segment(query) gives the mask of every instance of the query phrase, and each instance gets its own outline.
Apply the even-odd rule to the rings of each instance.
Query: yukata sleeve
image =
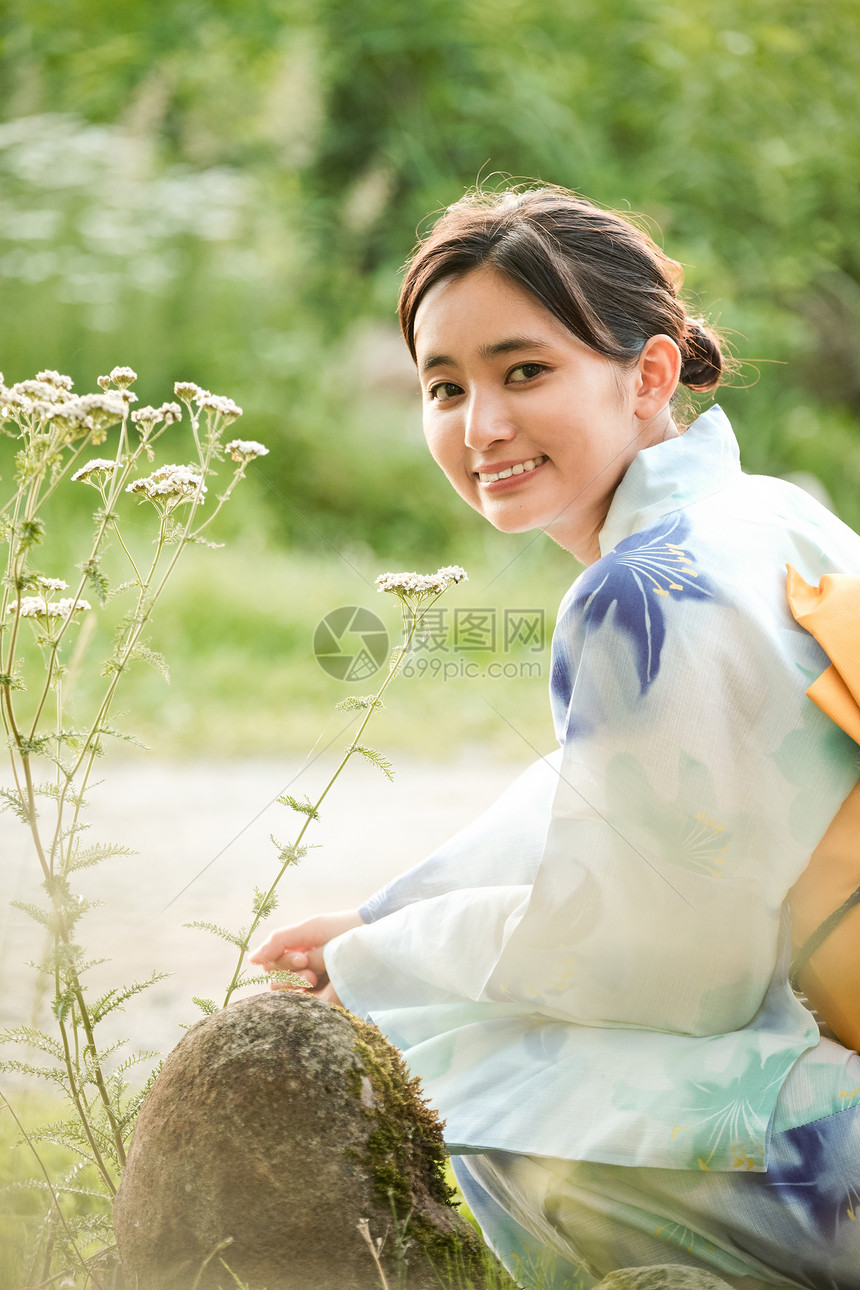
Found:
[[[359,912],[365,923],[371,923],[413,903],[461,888],[527,884],[532,882],[544,849],[561,758],[561,751],[557,750],[533,764],[511,784],[492,806],[418,864],[377,891],[361,906]]]
[[[460,889],[413,904],[331,943],[327,955],[330,975],[346,1005],[370,1015],[387,1008],[460,1002],[508,1005],[583,1024],[657,1029],[699,1035],[724,1033],[748,1025],[762,1003],[778,959],[781,904],[854,780],[846,747],[833,745],[827,721],[805,698],[801,676],[821,670],[819,649],[789,623],[779,565],[757,584],[717,546],[709,553],[686,546],[684,519],[672,518],[627,540],[585,572],[563,605],[554,641],[554,685],[564,753],[546,842],[533,884]]]

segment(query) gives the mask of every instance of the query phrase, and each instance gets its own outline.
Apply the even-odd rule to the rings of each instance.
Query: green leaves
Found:
[[[349,696],[336,704],[336,710],[347,711],[367,710],[372,708],[381,709],[385,706],[380,698],[373,696]]]
[[[31,816],[29,806],[17,790],[12,790],[0,787],[0,811],[12,810],[24,824],[29,824]]]
[[[92,556],[77,566],[83,574],[88,585],[95,594],[100,605],[105,606],[111,594],[109,581],[102,570],[100,557]]]
[[[372,748],[361,745],[352,745],[349,751],[351,752],[358,753],[378,768],[386,777],[389,781],[393,781],[394,775],[392,764],[383,754]]]
[[[64,868],[64,873],[71,873],[81,869],[93,867],[107,859],[119,857],[126,857],[138,854],[135,849],[116,844],[105,843],[82,847],[77,844],[73,847],[72,852]]]
[[[277,858],[283,865],[288,866],[294,865],[299,863],[307,853],[309,847],[292,843],[281,843],[274,835],[270,835],[270,839],[277,850]]]
[[[233,932],[217,924],[202,920],[195,920],[182,925],[188,928],[206,931],[227,942],[244,950],[246,946],[245,936],[243,932]]]
[[[307,796],[301,801],[288,794],[283,794],[276,799],[279,804],[289,807],[295,811],[305,815],[314,820],[319,820],[319,814],[314,805]]]
[[[142,643],[138,643],[130,652],[129,658],[139,660],[149,665],[161,674],[166,682],[170,684],[170,676],[168,667],[164,656],[159,652],[152,650]]]
[[[146,980],[128,985],[114,988],[108,991],[90,1005],[90,1019],[94,1027],[109,1014],[115,1011],[123,1009],[127,1001],[163,980],[168,979],[169,973],[154,971]]]
[[[262,921],[270,916],[278,906],[278,897],[275,891],[265,891],[260,888],[255,887],[252,908],[255,918],[255,922]]]
[[[191,1001],[207,1016],[214,1015],[220,1010],[215,1002],[211,999],[193,996]]]

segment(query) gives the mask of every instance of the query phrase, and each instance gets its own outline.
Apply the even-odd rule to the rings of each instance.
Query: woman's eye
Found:
[[[440,382],[430,388],[428,392],[431,399],[440,402],[444,402],[457,396],[462,393],[462,388],[453,383],[447,382]]]
[[[544,365],[537,363],[523,363],[512,369],[508,376],[508,380],[514,383],[531,380],[545,370]]]

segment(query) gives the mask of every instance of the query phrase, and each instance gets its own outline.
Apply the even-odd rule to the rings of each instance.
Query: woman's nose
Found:
[[[476,450],[483,450],[494,443],[507,441],[514,437],[516,430],[502,401],[486,394],[473,394],[468,401],[465,415],[464,436],[466,446]]]

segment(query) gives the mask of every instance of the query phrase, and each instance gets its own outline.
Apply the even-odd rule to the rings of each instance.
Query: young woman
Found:
[[[533,766],[479,821],[361,907],[278,930],[251,957],[302,972],[320,994],[372,1019],[401,1048],[443,1117],[459,1183],[490,1244],[525,1287],[551,1256],[555,1275],[540,1285],[585,1290],[614,1268],[669,1263],[708,1268],[743,1290],[773,1284],[858,1290],[860,1277],[860,1057],[820,1032],[789,984],[791,938],[788,897],[836,816],[844,871],[860,884],[860,836],[845,816],[858,776],[857,745],[804,694],[829,659],[788,608],[786,564],[806,610],[822,577],[860,571],[860,539],[801,490],[778,480],[742,474],[734,433],[716,405],[685,430],[673,414],[678,381],[700,392],[717,386],[724,363],[716,335],[687,313],[678,293],[680,269],[631,223],[557,188],[464,198],[442,216],[407,267],[400,319],[422,383],[425,436],[435,459],[464,500],[502,531],[542,529],[587,566],[562,601],[553,644],[551,695],[560,753]]]

